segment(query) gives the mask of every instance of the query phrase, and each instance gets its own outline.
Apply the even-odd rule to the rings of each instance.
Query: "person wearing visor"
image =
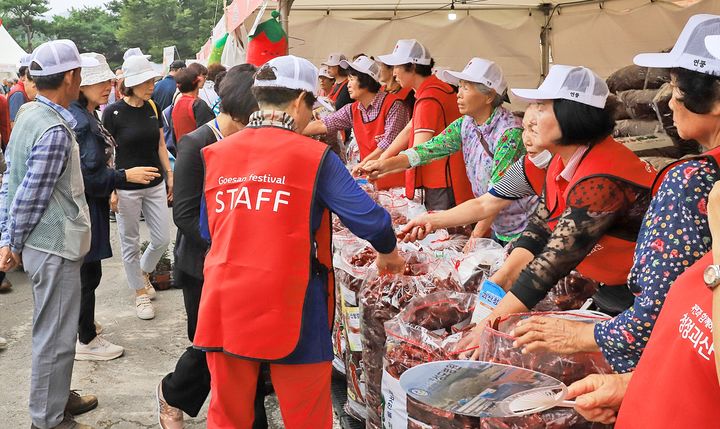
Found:
[[[522,140],[527,154],[510,166],[502,177],[482,196],[472,199],[449,210],[424,214],[416,217],[403,227],[399,235],[405,242],[410,242],[423,239],[437,229],[454,227],[472,224],[478,222],[485,222],[494,218],[504,209],[510,206],[514,201],[525,198],[542,196],[546,173],[546,169],[552,158],[552,154],[548,150],[538,148],[537,116],[538,104],[530,103],[525,111],[522,122],[523,127]]]
[[[310,123],[303,133],[310,136],[321,134],[334,133],[348,128],[352,128],[359,147],[361,162],[354,172],[359,170],[365,162],[378,158],[409,122],[409,113],[402,101],[393,95],[380,91],[379,74],[379,66],[375,61],[365,56],[360,56],[353,63],[343,60],[340,66],[348,70],[349,78],[348,88],[350,95],[355,102],[324,118]],[[404,174],[400,173],[384,177],[376,182],[376,188],[385,189],[404,186],[405,181]]]
[[[81,56],[71,40],[57,40],[44,43],[33,51],[28,69],[39,91],[35,102],[25,104],[20,110],[10,141],[6,170],[0,192],[0,270],[5,272],[22,264],[32,283],[34,302],[29,406],[32,428],[91,428],[75,422],[73,416],[97,407],[97,397],[70,394],[70,390],[81,302],[81,266],[91,244],[90,216],[84,192],[78,144],[73,129],[77,123],[68,109],[71,103],[78,98],[81,81],[81,68],[97,66],[97,59]]]
[[[121,86],[123,99],[107,107],[103,112],[103,125],[114,138],[117,145],[116,154],[116,164],[118,168],[125,169],[141,166],[157,168],[162,175],[146,174],[143,183],[130,183],[120,184],[111,201],[111,206],[116,213],[124,267],[129,287],[135,293],[135,308],[137,317],[144,320],[154,319],[155,313],[151,301],[157,294],[149,278],[170,243],[170,211],[167,203],[172,201],[173,177],[162,129],[162,122],[158,108],[151,99],[155,79],[159,76],[145,55],[132,55],[122,64],[124,80]],[[150,242],[145,251],[141,252],[140,232],[141,212],[144,216],[150,235]]]
[[[211,402],[208,414],[208,426],[214,428],[250,429],[253,421],[253,407],[260,364],[267,361],[286,429],[331,429],[333,424],[330,390],[332,352],[331,331],[335,303],[330,240],[330,212],[334,212],[353,233],[366,240],[378,251],[377,264],[380,272],[402,272],[405,261],[399,256],[389,214],[360,189],[339,158],[325,144],[299,134],[311,120],[318,75],[317,69],[307,59],[284,55],[271,60],[257,71],[252,91],[261,109],[251,115],[248,127],[202,150],[205,167],[204,201],[206,210],[201,211],[201,230],[212,242],[204,264],[204,282],[194,346],[205,351],[211,376]]]
[[[593,329],[570,322],[548,323],[544,320],[534,321],[518,331],[519,343],[525,345],[531,350],[541,347],[560,352],[591,351],[601,350],[616,372],[631,372],[638,363],[670,287],[678,276],[711,249],[712,245],[707,216],[708,195],[716,181],[720,179],[720,143],[715,131],[720,125],[720,120],[714,110],[720,99],[717,76],[720,72],[720,62],[706,51],[703,55],[686,53],[699,51],[694,47],[703,46],[703,37],[708,34],[720,34],[720,15],[697,15],[688,22],[673,50],[667,54],[640,54],[635,59],[635,63],[642,66],[671,69],[671,83],[675,86],[670,105],[674,120],[683,139],[698,141],[705,151],[702,155],[670,164],[658,174],[653,187],[654,195],[638,237],[633,266],[627,284],[635,295],[633,306],[610,321],[598,323]]]
[[[342,61],[347,61],[347,57],[341,53],[331,53],[326,61],[321,64],[322,66],[326,66],[328,73],[335,81],[327,96],[333,102],[336,112],[346,105],[352,103],[352,99],[350,96],[348,89],[348,71],[340,66]]]
[[[509,291],[491,314],[490,319],[508,314],[528,311],[541,301],[556,284],[574,270],[574,276],[597,285],[598,290],[593,296],[595,307],[608,314],[616,315],[632,305],[633,296],[626,286],[641,222],[650,201],[651,188],[656,172],[652,167],[610,136],[614,127],[613,110],[606,102],[609,92],[604,81],[588,68],[554,64],[542,85],[537,89],[512,89],[513,93],[520,98],[539,103],[538,120],[539,146],[554,154],[546,176],[544,193],[538,208],[503,266],[491,279]],[[469,335],[466,340],[472,343],[480,339],[478,335]],[[474,332],[478,334],[484,329],[482,323]]]
[[[379,159],[383,160],[395,156],[402,150],[424,143],[440,133],[452,122],[460,117],[455,94],[451,86],[437,78],[432,72],[434,61],[426,48],[416,40],[412,39],[398,40],[392,54],[378,56],[379,61],[392,66],[395,77],[403,88],[413,88],[416,100],[411,121]],[[428,210],[445,210],[472,198],[472,189],[467,177],[462,153],[458,152],[427,164],[410,169],[405,172],[406,180],[406,198],[415,199],[415,191],[419,188],[423,189],[423,202]]]
[[[388,173],[428,164],[434,161],[456,153],[463,154],[466,172],[472,186],[473,195],[477,198],[483,195],[504,176],[510,166],[526,154],[522,141],[522,122],[502,105],[507,99],[507,86],[501,69],[496,63],[480,58],[472,58],[462,72],[444,70],[439,73],[439,77],[446,82],[458,86],[457,105],[462,116],[453,122],[440,134],[421,144],[417,144],[394,157],[375,162],[366,163],[363,168],[373,180]],[[485,236],[491,223],[493,238],[502,244],[517,238],[527,225],[528,218],[534,210],[537,199],[535,195],[515,200],[495,216],[477,224],[473,233],[474,238]]]

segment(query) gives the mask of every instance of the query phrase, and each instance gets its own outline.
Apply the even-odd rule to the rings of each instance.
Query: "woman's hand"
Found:
[[[116,191],[113,191],[110,197],[110,208],[114,213],[118,213],[118,200],[119,202],[118,196]]]
[[[161,176],[157,168],[153,167],[133,167],[125,170],[126,181],[130,183],[143,184],[145,185],[150,183],[153,180]]]
[[[522,354],[543,350],[547,350],[561,354],[569,354],[581,352],[591,352],[599,350],[594,338],[594,324],[567,320],[551,317],[531,317],[519,322],[511,333],[516,339],[512,346],[522,348]]]
[[[412,242],[424,239],[426,237],[438,229],[435,215],[431,214],[423,214],[413,219],[401,229],[401,231],[397,234],[398,238],[406,242]]]
[[[619,409],[632,376],[632,373],[626,374],[591,375],[570,385],[568,389],[568,399],[576,398],[576,404],[575,408],[585,419],[606,424],[611,424],[615,422],[618,408]]]
[[[363,174],[367,175],[370,180],[376,180],[386,172],[386,161],[382,160],[370,160],[363,164],[359,174]]]
[[[173,202],[173,183],[174,185],[173,173],[174,172],[170,171],[168,172],[167,173],[166,181],[167,191],[167,200],[169,203]]]
[[[487,319],[483,319],[478,322],[476,326],[461,338],[457,345],[456,350],[460,351],[458,357],[459,359],[478,360],[480,355],[480,350],[479,346],[481,342],[483,332],[487,324]]]
[[[378,256],[375,263],[376,263],[378,270],[380,274],[398,274],[403,272],[405,267],[405,261],[399,254],[396,247],[391,253],[387,254],[378,253]]]

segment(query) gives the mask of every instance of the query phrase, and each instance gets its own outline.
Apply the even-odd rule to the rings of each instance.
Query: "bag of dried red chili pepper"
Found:
[[[474,294],[449,291],[442,291],[413,299],[408,306],[392,319],[384,324],[387,337],[385,345],[384,369],[382,379],[383,428],[388,429],[407,429],[408,419],[406,408],[406,395],[399,382],[399,378],[406,370],[423,363],[457,358],[453,353],[456,344],[461,337],[460,331],[468,325],[472,316],[476,300]]]
[[[381,428],[381,394],[382,364],[386,337],[384,327],[384,323],[390,320],[409,304],[412,299],[425,296],[431,293],[444,290],[455,291],[462,291],[456,272],[448,261],[435,259],[430,255],[421,251],[402,255],[406,258],[405,272],[400,275],[379,275],[375,269],[370,272],[362,288],[360,295],[360,303],[362,342],[362,355],[366,384],[367,428]]]
[[[356,241],[347,244],[336,252],[334,257],[335,281],[339,297],[340,318],[342,322],[342,340],[345,345],[342,356],[347,380],[347,392],[348,400],[345,407],[347,413],[358,419],[366,419],[365,392],[365,384],[363,375],[362,354],[362,346],[360,328],[360,317],[358,301],[358,294],[369,270],[374,269],[374,264],[377,254],[368,243],[362,240],[356,239]]]

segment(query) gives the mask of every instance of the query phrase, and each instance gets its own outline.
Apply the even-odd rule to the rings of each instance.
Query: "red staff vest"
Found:
[[[344,87],[346,87],[349,81],[347,78],[345,81],[339,83],[335,83],[331,89],[330,93],[327,97],[334,103],[335,103],[339,95],[339,94]]]
[[[24,102],[26,103],[30,101],[26,93],[25,89],[24,82],[20,81],[19,82],[12,86],[10,92],[5,97],[9,100],[12,95],[20,91],[23,95]]]
[[[549,166],[545,182],[545,195],[547,207],[550,213],[548,225],[553,231],[567,206],[567,199],[575,185],[584,180],[595,177],[608,177],[618,179],[650,190],[656,174],[655,168],[640,159],[627,147],[609,137],[588,150],[583,158],[571,180],[564,186],[556,179],[564,168],[560,156],[554,157]],[[610,286],[626,284],[628,275],[632,265],[636,241],[613,236],[611,231],[602,237],[594,248],[576,268],[582,275]]]
[[[183,136],[193,131],[197,128],[196,120],[193,108],[194,103],[197,99],[189,95],[181,95],[173,107],[171,115],[174,134],[176,144],[180,141]]]
[[[204,265],[204,285],[194,343],[196,347],[211,351],[222,351],[241,357],[271,361],[285,358],[294,351],[299,341],[308,282],[321,265],[327,268],[328,315],[331,327],[334,313],[334,284],[332,273],[330,238],[331,228],[329,211],[324,212],[321,226],[315,234],[311,230],[311,213],[318,171],[328,149],[327,145],[282,128],[265,127],[245,129],[202,150],[205,163],[205,196],[207,204],[208,222],[212,243]]]
[[[526,180],[530,184],[536,195],[542,196],[543,191],[547,174],[547,170],[543,168],[538,167],[530,161],[529,156],[525,155],[523,158],[524,166],[524,172]]]
[[[671,287],[643,354],[633,376],[621,406],[615,428],[620,429],[652,428],[657,429],[707,429],[720,427],[720,388],[715,368],[715,360],[712,333],[712,291],[707,288],[703,280],[704,269],[714,262],[710,251],[677,278]]]
[[[457,205],[474,197],[471,185],[467,177],[466,168],[462,151],[458,151],[450,156],[433,161],[429,164],[406,170],[406,196],[410,199],[414,198],[416,188],[426,188],[433,189],[452,188]],[[441,81],[434,75],[426,79],[416,93],[415,109],[422,103],[436,103],[440,106],[443,117],[443,129],[455,120],[460,117],[455,95],[451,86]],[[410,140],[412,143],[415,132],[415,122],[417,116],[413,115]]]
[[[359,108],[359,102],[354,102],[351,107],[354,134],[358,144],[361,160],[377,149],[377,144],[376,137],[383,135],[385,132],[385,121],[390,110],[395,101],[399,100],[394,94],[386,94],[379,115],[373,120],[365,123]],[[388,189],[394,187],[400,187],[404,186],[405,180],[404,172],[399,172],[379,179],[375,182],[375,186],[379,189]]]

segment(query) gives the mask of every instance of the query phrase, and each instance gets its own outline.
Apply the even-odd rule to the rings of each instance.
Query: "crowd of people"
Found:
[[[183,428],[184,414],[196,417],[209,395],[208,428],[267,428],[264,400],[271,382],[287,428],[332,428],[331,382],[333,297],[331,214],[376,250],[379,273],[402,273],[405,267],[397,241],[418,241],[440,228],[473,225],[472,237],[488,237],[507,248],[508,258],[490,280],[508,292],[490,315],[466,334],[459,344],[460,358],[477,359],[486,322],[511,314],[532,311],[558,283],[580,280],[593,285],[592,308],[613,317],[595,324],[548,317],[529,317],[511,332],[523,353],[601,352],[616,374],[592,375],[568,387],[577,411],[587,419],[626,428],[714,427],[718,418],[720,360],[715,356],[713,323],[720,319],[720,252],[712,248],[720,230],[720,76],[720,15],[692,16],[670,52],[641,54],[633,60],[639,66],[670,69],[672,92],[671,107],[680,138],[699,142],[703,154],[675,161],[659,172],[612,137],[615,110],[605,81],[587,67],[554,64],[539,88],[510,88],[501,67],[491,59],[472,58],[462,71],[435,70],[435,61],[421,41],[399,39],[392,53],[376,56],[331,53],[319,69],[308,60],[288,54],[258,67],[246,64],[231,67],[174,61],[163,77],[138,47],[127,50],[122,68],[114,73],[101,53],[79,53],[72,40],[56,40],[42,44],[20,61],[17,83],[2,82],[7,97],[0,96],[0,134],[5,163],[0,198],[0,292],[13,288],[4,273],[21,266],[31,279],[34,301],[29,411],[33,428],[89,428],[74,417],[98,406],[97,397],[70,391],[74,360],[105,361],[122,357],[124,348],[105,339],[95,317],[95,292],[102,279],[102,260],[111,257],[111,221],[116,219],[125,275],[138,319],[153,320],[156,292],[150,277],[171,242],[171,220],[177,227],[174,249],[176,285],[183,290],[189,346],[156,388],[160,427]],[[395,232],[389,214],[358,185],[357,176],[364,176],[379,190],[398,188],[429,210]],[[357,164],[345,165],[345,143],[357,144]],[[509,110],[510,95],[528,105],[522,117]],[[140,221],[147,224],[150,242],[141,249]],[[334,111],[320,118],[313,112],[321,102]]]

